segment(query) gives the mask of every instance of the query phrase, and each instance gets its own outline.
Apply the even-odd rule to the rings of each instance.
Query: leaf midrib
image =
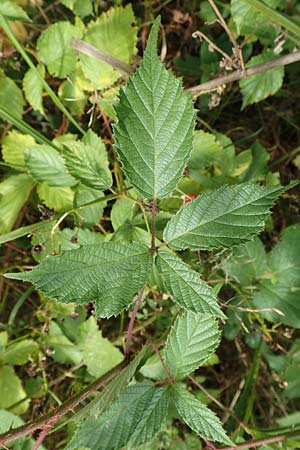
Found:
[[[266,195],[269,195],[281,190],[283,190],[278,188],[278,189],[268,193],[264,195],[262,195],[254,200],[248,202],[239,207],[234,209],[228,210],[226,212],[219,215],[198,225],[193,228],[186,230],[184,233],[178,234],[167,242],[171,242],[180,238],[183,236],[187,235],[200,228],[225,216],[233,213],[252,204],[257,201],[266,197]],[[231,202],[235,199],[238,194],[239,196],[239,192],[237,192],[235,196],[231,199]],[[175,218],[177,216],[174,216],[174,220]]]

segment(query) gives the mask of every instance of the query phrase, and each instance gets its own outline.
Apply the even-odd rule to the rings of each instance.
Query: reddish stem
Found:
[[[142,300],[143,295],[145,290],[145,285],[140,291],[136,300],[131,316],[127,332],[125,348],[125,355],[128,355],[130,350],[130,344],[132,337],[133,328],[136,316],[140,305]]]

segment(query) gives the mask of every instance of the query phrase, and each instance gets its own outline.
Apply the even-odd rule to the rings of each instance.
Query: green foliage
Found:
[[[300,288],[299,281],[299,250],[297,244],[300,240],[300,228],[297,224],[287,228],[283,233],[281,241],[267,254],[261,241],[257,239],[244,245],[235,248],[233,252],[224,262],[223,266],[226,272],[237,280],[242,285],[246,292],[250,291],[253,296],[251,302],[253,306],[259,310],[261,315],[270,321],[283,323],[294,328],[300,328],[299,315],[299,311],[298,292]]]
[[[0,434],[23,425],[24,421],[21,418],[10,412],[5,410],[0,410]],[[25,436],[14,441],[13,450],[26,450],[33,447],[36,442],[32,439]],[[45,450],[45,447],[42,445],[40,445],[40,450]]]
[[[12,412],[16,414],[22,414],[26,412],[28,408],[31,400],[26,398],[27,396],[20,379],[14,371],[13,367],[5,365],[6,366],[0,366],[0,409],[8,409]]]
[[[179,414],[187,425],[202,437],[208,440],[217,441],[229,445],[233,445],[232,441],[227,436],[222,427],[221,423],[215,414],[195,397],[179,385],[175,385],[171,391],[173,400],[177,409]]]
[[[189,156],[191,150],[194,121],[194,113],[191,98],[182,93],[182,84],[180,80],[175,78],[171,71],[166,70],[157,55],[157,39],[159,23],[157,20],[151,31],[142,64],[135,74],[129,81],[125,89],[120,91],[120,101],[116,106],[118,122],[114,127],[114,133],[116,141],[116,149],[123,164],[124,171],[141,196],[148,198],[156,197],[161,198],[169,195],[176,186],[182,175],[186,160]]]
[[[23,79],[23,89],[26,99],[30,105],[33,109],[38,111],[45,116],[45,113],[43,105],[43,92],[44,88],[40,78],[37,73],[33,68],[29,68],[25,75]],[[37,69],[42,77],[46,76],[45,75],[45,69],[43,65],[38,65]]]
[[[112,56],[126,63],[131,63],[132,58],[137,52],[136,46],[137,40],[137,28],[134,24],[135,20],[131,4],[129,4],[125,7],[117,7],[113,8],[99,16],[96,21],[90,22],[84,34],[84,41],[90,44]],[[104,62],[85,55],[81,53],[80,58],[81,66],[84,74],[91,84],[93,88],[102,90],[111,86],[122,74],[114,69]]]
[[[226,186],[209,193],[205,193],[181,208],[168,224],[164,232],[164,240],[168,242],[171,248],[180,249],[190,248],[195,250],[200,249],[212,249],[222,247],[230,247],[251,239],[254,235],[259,233],[263,229],[264,223],[269,214],[269,210],[279,194],[286,189],[280,186],[272,187],[265,187],[252,184],[242,184],[234,186]]]
[[[38,182],[46,182],[50,186],[58,187],[59,186],[64,187],[76,185],[76,181],[67,171],[63,159],[59,152],[49,146],[41,145],[39,146],[34,146],[26,150],[24,154],[25,165],[33,179]]]
[[[50,257],[44,261],[31,272],[6,275],[12,278],[33,282],[37,288],[49,297],[65,303],[85,303],[91,301],[95,301],[98,316],[109,317],[120,313],[122,309],[128,307],[133,298],[146,282],[151,262],[151,258],[145,246],[138,244],[131,244],[124,242],[112,242],[94,246],[86,246],[74,251],[67,252],[61,256]],[[88,278],[89,284],[85,283]]]
[[[281,88],[284,76],[284,68],[283,66],[277,67],[258,74],[241,79],[239,83],[243,97],[243,102],[242,109],[246,107],[247,105],[259,102],[269,96],[274,94]],[[275,58],[274,53],[270,50],[266,50],[265,52],[251,58],[245,67],[249,67],[269,61]]]
[[[98,328],[95,318],[92,317],[80,324],[77,331],[76,340],[68,338],[60,326],[55,321],[51,321],[49,328],[49,333],[47,339],[47,346],[52,349],[51,356],[55,361],[65,364],[83,364],[87,366],[87,370],[90,375],[94,377],[99,377],[107,372],[122,361],[123,357],[120,351],[111,344],[108,340],[104,338]]]
[[[3,0],[0,5],[0,13],[5,17],[10,20],[21,20],[30,22],[31,21],[29,17],[25,11],[19,6],[14,2],[9,0]]]
[[[63,22],[58,22],[48,27],[40,36],[37,43],[37,48],[42,62],[47,66],[49,73],[60,78],[63,78],[75,69],[76,61],[76,52],[70,45],[72,37],[82,38],[82,32],[79,27],[74,26],[67,21]]]
[[[167,291],[171,293],[173,300],[186,309],[198,313],[206,313],[214,315],[218,317],[225,318],[217,302],[216,295],[212,288],[198,277],[200,276],[174,254],[168,251],[160,250],[156,259],[156,264],[166,285]]]
[[[71,44],[72,37],[78,37],[130,65],[137,50],[137,28],[131,4],[124,7],[115,6],[97,17],[101,5],[90,1],[62,0],[62,4],[76,16],[73,22],[65,21],[46,26],[37,43],[38,66],[30,66],[21,81],[26,100],[34,110],[33,116],[41,129],[58,130],[52,142],[22,121],[24,98],[16,82],[1,73],[0,107],[12,109],[6,116],[23,132],[9,131],[2,141],[3,161],[10,174],[0,185],[0,226],[5,234],[1,242],[21,237],[18,246],[7,247],[17,253],[13,264],[3,271],[22,269],[17,273],[6,273],[7,278],[34,283],[41,302],[25,337],[9,342],[9,333],[19,333],[14,323],[16,315],[27,299],[27,290],[14,305],[8,319],[7,331],[0,332],[0,406],[20,414],[26,412],[31,401],[48,395],[60,404],[60,396],[50,390],[64,377],[74,378],[65,394],[81,390],[81,384],[102,376],[115,367],[119,370],[100,393],[91,391],[95,397],[70,419],[73,436],[67,444],[66,450],[83,448],[96,450],[168,448],[160,437],[169,433],[173,419],[179,417],[203,439],[233,445],[217,416],[205,405],[213,398],[196,389],[206,378],[196,372],[192,378],[187,376],[202,367],[221,363],[221,357],[215,353],[221,339],[220,320],[227,320],[217,298],[219,291],[229,308],[226,336],[234,336],[232,317],[248,331],[256,320],[261,326],[265,344],[272,334],[263,320],[300,328],[298,316],[300,226],[286,229],[281,240],[268,255],[257,236],[268,222],[268,231],[273,232],[269,212],[277,197],[296,183],[284,187],[277,184],[277,176],[269,172],[267,150],[257,141],[245,149],[237,148],[229,137],[215,131],[203,121],[211,133],[193,129],[195,114],[191,97],[182,91],[182,81],[166,68],[156,53],[160,18],[156,19],[152,27],[142,63],[124,87],[124,75],[102,61],[83,54],[77,55]],[[262,351],[272,369],[290,383],[282,395],[289,399],[298,398],[299,359],[294,347],[280,361],[262,343],[261,332],[252,331],[245,342],[256,351],[237,410],[250,434],[257,437],[249,422],[253,407],[255,381]],[[264,7],[257,19],[257,32],[252,36],[253,27],[247,28],[258,0],[238,2],[231,0],[231,16],[234,34],[245,37],[245,58],[247,67],[273,58],[273,50],[266,48],[251,59],[252,43],[258,39],[263,47],[279,31],[271,24],[263,29]],[[66,114],[72,124],[68,133],[68,123],[58,121],[43,94],[49,91],[49,74],[62,80],[56,80],[59,98],[53,93],[56,107],[60,97],[82,124],[87,124],[83,116],[88,100],[92,105],[89,128],[100,110],[103,120],[97,129],[101,134],[105,124],[106,136],[104,142],[91,129],[78,138],[72,127],[84,131]],[[280,90],[284,72],[280,67],[240,81],[244,107],[262,100]],[[205,64],[195,72],[203,80],[211,77],[211,71],[219,70],[219,58],[205,45],[201,45],[200,58]],[[199,441],[184,428],[169,440],[174,449],[199,448]],[[43,353],[51,362],[65,365],[62,375],[48,385]],[[21,209],[29,197],[34,214],[26,216],[28,225],[10,233]],[[0,10],[8,18],[26,19],[20,8],[5,0]],[[27,273],[29,248],[24,235],[31,232],[32,255],[39,264]],[[39,208],[50,220],[32,225],[40,201],[55,212]],[[38,368],[32,379],[23,385],[18,370],[28,373],[34,368],[33,360]],[[103,143],[113,142],[107,116],[117,119],[113,128],[116,153]],[[219,271],[221,255],[207,253],[216,249],[229,249],[221,264],[230,282]],[[214,17],[205,1],[200,16],[209,21]],[[152,345],[143,348],[130,363],[129,355],[149,339]],[[120,323],[100,320],[121,314]],[[3,305],[7,302],[10,281],[6,280]],[[132,308],[136,298],[130,321],[124,310]],[[112,105],[119,91],[119,100],[113,112]],[[221,47],[227,48],[229,43],[220,40]],[[272,8],[283,6],[272,0]],[[217,395],[222,389],[218,388],[209,392]],[[234,290],[237,298],[227,300]],[[224,5],[224,13],[229,14],[229,5]],[[193,393],[188,392],[193,382]]]
[[[188,311],[178,317],[175,322],[168,337],[166,345],[166,355],[165,357],[167,366],[172,376],[177,377],[183,377],[196,369],[206,361],[212,354],[219,344],[220,338],[220,333],[217,322],[213,316],[206,314],[196,314],[190,311]]]
[[[299,292],[300,286],[299,281],[300,259],[299,260],[300,227],[296,225],[286,229],[282,235],[282,239],[273,249],[268,256],[268,268],[269,279],[262,279],[258,286],[259,290],[254,294],[253,303],[256,308],[263,309],[268,309],[271,311],[263,311],[261,315],[272,321],[279,321],[289,326],[296,328],[300,328],[299,311]],[[281,312],[280,316],[277,311]]]
[[[0,183],[0,209],[1,213],[0,222],[0,232],[3,233],[10,231],[16,220],[18,216],[20,210],[23,206],[29,197],[30,193],[34,186],[34,182],[28,175],[24,174],[10,176]]]
[[[150,381],[145,381],[128,387],[120,396],[118,400],[102,415],[95,421],[85,421],[79,428],[66,450],[76,449],[80,446],[96,450],[115,450],[120,449],[126,445],[135,447],[152,439],[155,434],[159,431],[165,418],[167,412],[168,402],[167,391],[163,388],[157,388]],[[115,434],[112,430],[118,430]]]
[[[2,70],[0,70],[0,107],[4,107],[16,117],[16,118],[21,119],[23,114],[25,101],[23,95],[22,91],[17,85],[11,78],[7,77],[3,74]],[[1,111],[0,113],[0,117],[2,117]]]
[[[69,142],[64,147],[63,154],[66,166],[70,173],[83,184],[91,188],[98,190],[106,189],[111,186],[112,182],[111,174],[107,166],[107,158],[104,144],[102,144],[101,154],[96,147],[89,146],[81,142]]]
[[[25,171],[24,154],[27,148],[30,148],[36,144],[34,139],[32,136],[23,134],[15,130],[12,130],[6,135],[2,141],[2,156],[5,162],[11,165],[21,171]]]

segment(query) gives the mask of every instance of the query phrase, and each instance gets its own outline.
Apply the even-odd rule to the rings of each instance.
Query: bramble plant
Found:
[[[103,394],[97,397],[74,416],[78,426],[66,449],[89,448],[95,450],[105,450],[137,448],[150,441],[161,428],[167,417],[169,406],[173,403],[181,419],[205,440],[234,445],[223,429],[220,420],[207,406],[187,390],[183,380],[211,358],[220,342],[219,320],[227,321],[218,302],[217,294],[181,256],[184,250],[201,250],[228,249],[251,240],[262,231],[274,201],[288,187],[276,186],[263,186],[248,182],[225,186],[200,195],[181,207],[163,229],[162,240],[158,237],[157,218],[161,201],[170,197],[182,177],[191,155],[195,123],[195,114],[191,95],[183,93],[182,82],[164,67],[157,54],[157,43],[160,20],[158,17],[152,27],[142,63],[125,87],[120,90],[119,101],[115,108],[117,121],[113,128],[115,146],[127,183],[127,192],[134,191],[143,211],[146,203],[151,205],[151,216],[144,214],[146,232],[101,242],[64,252],[57,256],[49,256],[31,271],[5,274],[8,278],[30,282],[46,297],[62,303],[73,303],[79,305],[93,301],[97,317],[106,318],[119,315],[122,311],[133,307],[125,344],[126,365],[110,382]],[[88,132],[82,141],[63,141],[61,154],[46,146],[31,147],[25,154],[24,160],[30,174],[39,184],[48,181],[54,186],[73,186],[79,183],[89,188],[103,190],[111,187],[112,179],[104,153],[97,147],[92,133]],[[160,342],[147,344],[130,363],[129,360],[134,320],[148,287],[156,283],[164,287],[178,307],[178,312],[162,350]],[[152,358],[156,358],[161,366],[160,375],[153,381],[144,369]],[[49,169],[45,178],[40,168],[47,158]],[[54,167],[52,180],[50,167]],[[139,370],[139,376],[131,382]]]

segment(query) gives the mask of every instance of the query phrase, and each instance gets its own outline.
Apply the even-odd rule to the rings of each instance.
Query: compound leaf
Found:
[[[66,450],[72,450],[81,447],[89,448],[95,450],[116,450],[124,447],[129,448],[130,445],[137,446],[149,441],[159,431],[166,416],[168,404],[168,396],[165,388],[156,388],[149,380],[129,386],[105,413],[95,420],[87,420],[80,426]]]
[[[201,195],[181,208],[168,224],[164,232],[164,240],[168,242],[171,248],[178,249],[212,249],[222,247],[229,247],[245,242],[263,230],[265,221],[269,214],[269,210],[277,197],[289,187],[276,186],[268,187],[245,183],[239,185],[222,187],[214,191]]]
[[[47,145],[37,145],[39,146],[34,146],[25,150],[24,156],[25,164],[31,176],[38,182],[47,182],[49,186],[60,187],[67,187],[75,185],[78,182],[68,173],[63,159],[59,152]]]
[[[175,254],[165,250],[160,250],[156,259],[156,264],[165,283],[167,289],[170,293],[174,301],[184,308],[192,311],[196,313],[206,313],[214,315],[221,318],[225,318],[217,302],[217,298],[215,292],[208,284],[201,280],[198,273],[193,270],[179,258]]]
[[[181,177],[192,147],[194,120],[194,111],[191,97],[182,93],[182,82],[173,75],[171,71],[166,70],[157,55],[157,39],[160,22],[157,18],[152,28],[142,64],[133,77],[130,78],[126,87],[120,90],[120,100],[116,107],[118,122],[114,127],[114,133],[117,151],[123,164],[123,168],[130,181],[144,198],[165,197],[173,191]]]
[[[85,144],[81,142],[70,142],[64,145],[63,154],[66,166],[70,173],[83,184],[91,188],[98,190],[106,189],[111,186],[112,182],[111,172],[106,168],[106,161],[101,159],[101,155],[96,148]]]
[[[189,427],[203,438],[213,442],[217,441],[229,445],[234,445],[230,439],[226,434],[218,417],[206,405],[201,402],[184,388],[178,385],[174,385],[171,389],[172,398],[181,417]]]
[[[190,311],[187,311],[178,317],[175,322],[168,337],[166,345],[165,357],[167,366],[172,376],[179,377],[186,375],[196,369],[210,357],[219,343],[220,339],[220,333],[216,319],[210,315],[206,314],[196,314]]]
[[[79,249],[67,252],[61,256],[49,257],[31,271],[23,273],[16,273],[6,274],[7,278],[18,279],[31,282],[48,297],[64,303],[73,303],[80,304],[95,301],[97,312],[100,317],[108,317],[115,315],[128,306],[138,292],[145,284],[150,266],[151,258],[147,247],[139,244],[131,244],[123,242],[110,242],[99,245],[84,246]]]

